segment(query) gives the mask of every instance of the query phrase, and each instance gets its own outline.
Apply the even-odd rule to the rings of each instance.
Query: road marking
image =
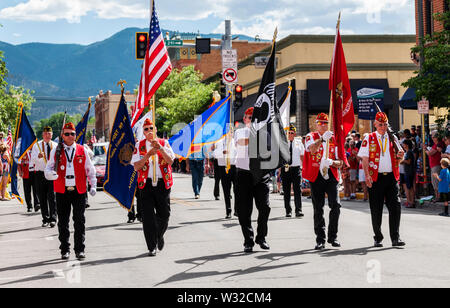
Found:
[[[199,205],[198,202],[191,202],[182,200],[175,198],[173,198],[170,200],[177,204],[189,206],[197,206]]]
[[[36,278],[40,277],[44,278],[49,277],[55,277],[55,275],[53,274],[45,274],[43,275],[32,275],[28,276],[12,277],[0,277],[0,281],[3,280],[14,280],[12,281],[28,279],[32,278]]]

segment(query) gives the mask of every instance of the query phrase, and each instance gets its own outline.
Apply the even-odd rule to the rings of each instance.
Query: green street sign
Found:
[[[181,40],[165,40],[165,43],[167,47],[176,46],[183,46],[183,41]]]

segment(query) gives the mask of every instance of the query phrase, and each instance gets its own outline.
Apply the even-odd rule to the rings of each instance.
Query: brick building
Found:
[[[206,79],[211,76],[222,70],[221,53],[220,49],[212,49],[210,54],[196,54],[195,48],[169,48],[169,54],[174,68],[181,69],[192,64],[198,72],[199,71],[203,74],[203,78]],[[237,50],[238,57],[238,61],[242,60],[261,51],[263,49],[270,46],[271,42],[257,42],[241,41],[237,40],[232,42],[232,48]],[[221,45],[221,40],[211,40],[211,45]],[[195,40],[184,40],[183,43],[195,43]]]
[[[449,7],[448,0],[422,0],[423,22],[424,35],[431,34],[435,32],[439,32],[443,30],[443,25],[439,22],[434,19],[433,15],[437,13],[441,13],[447,11],[449,11]],[[419,44],[419,0],[415,0],[415,4],[416,36],[416,43]]]

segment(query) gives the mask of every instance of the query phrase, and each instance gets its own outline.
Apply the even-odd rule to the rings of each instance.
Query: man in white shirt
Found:
[[[71,212],[73,208],[74,233],[74,249],[78,260],[85,260],[85,205],[86,201],[85,194],[87,191],[87,177],[92,185],[92,187],[89,192],[93,197],[96,193],[96,188],[97,182],[95,169],[89,157],[88,151],[81,145],[75,143],[76,133],[74,124],[69,122],[64,125],[63,132],[63,146],[57,158],[57,145],[52,149],[49,160],[45,169],[45,176],[49,181],[53,181],[56,198],[58,218],[58,226],[61,256],[62,260],[67,260],[70,255],[70,237],[69,224]]]
[[[399,230],[401,214],[401,210],[398,181],[400,177],[399,168],[399,162],[403,157],[404,153],[402,149],[396,154],[394,150],[394,142],[399,142],[394,135],[395,140],[391,140],[387,132],[388,126],[388,120],[385,113],[380,112],[376,114],[374,124],[376,131],[370,134],[365,138],[359,151],[358,156],[362,158],[362,162],[365,175],[366,184],[369,190],[369,202],[371,211],[372,225],[375,234],[374,239],[374,247],[383,247],[382,242],[383,236],[381,228],[384,202],[389,210],[389,221],[390,235],[392,242],[392,246],[405,246],[405,243],[400,239]]]
[[[290,157],[290,161],[285,166],[281,168],[281,176],[283,187],[284,201],[286,213],[286,217],[292,217],[292,209],[290,204],[291,196],[291,185],[293,185],[294,191],[295,213],[296,217],[303,217],[301,198],[302,194],[301,189],[301,174],[302,162],[304,157],[305,151],[303,144],[300,140],[295,139],[296,133],[296,127],[292,123],[289,127],[288,138]]]
[[[34,202],[34,209],[36,213],[40,208],[35,183],[35,177],[34,166],[31,162],[31,150],[29,150],[22,159],[19,163],[18,168],[19,176],[22,177],[24,193],[27,206],[27,212],[32,212],[32,199]]]
[[[57,218],[55,197],[53,183],[54,182],[46,179],[44,173],[51,151],[56,148],[57,144],[52,141],[53,132],[51,127],[47,126],[44,127],[42,135],[43,139],[35,144],[32,149],[31,161],[30,163],[34,165],[35,175],[35,181],[38,193],[40,203],[42,218],[42,227],[55,227]]]

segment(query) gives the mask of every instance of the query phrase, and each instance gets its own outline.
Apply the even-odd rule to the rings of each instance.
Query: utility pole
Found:
[[[231,25],[231,20],[225,20],[225,34],[223,38],[222,49],[223,50],[232,50],[232,44]],[[226,96],[231,91],[232,87],[230,84],[226,84]]]

